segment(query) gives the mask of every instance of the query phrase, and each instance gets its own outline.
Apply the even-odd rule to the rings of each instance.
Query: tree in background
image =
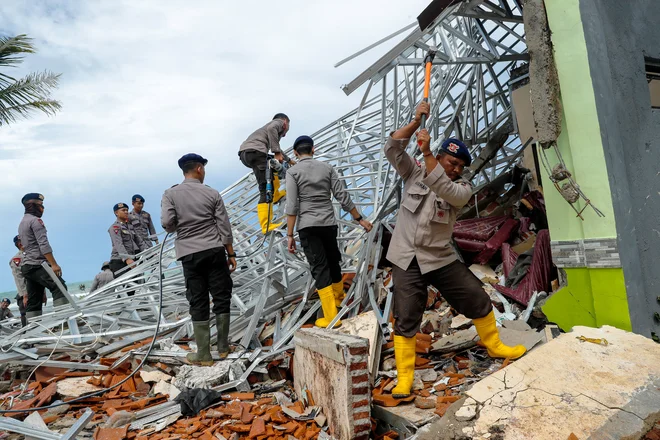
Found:
[[[31,73],[24,77],[17,79],[0,71],[0,126],[7,125],[16,121],[18,117],[28,118],[31,111],[38,110],[52,116],[62,108],[59,101],[50,99],[51,91],[58,86],[60,75],[47,71]],[[0,36],[0,70],[9,67],[14,67],[21,64],[26,54],[35,53],[36,49],[32,43],[33,40],[25,35],[19,35],[14,37],[6,37]]]

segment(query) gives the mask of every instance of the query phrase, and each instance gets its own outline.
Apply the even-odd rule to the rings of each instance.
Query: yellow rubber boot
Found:
[[[340,307],[342,302],[346,296],[346,294],[344,291],[344,285],[342,281],[335,283],[332,284],[333,291],[334,293],[335,303],[337,307]]]
[[[260,224],[262,229],[262,233],[265,234],[272,231],[277,228],[282,224],[272,224],[272,204],[266,203],[260,203],[257,207],[258,216]]]
[[[324,317],[316,320],[315,325],[318,327],[327,328],[330,323],[338,313],[336,304],[335,303],[335,296],[334,291],[332,285],[323,288],[318,290],[318,293],[321,301],[323,313]],[[334,327],[338,327],[341,325],[341,321],[337,321]]]
[[[489,356],[495,358],[505,358],[516,359],[520,357],[526,352],[526,347],[519,345],[512,347],[505,345],[500,339],[498,330],[496,326],[496,322],[494,312],[492,311],[485,317],[472,320],[479,336],[483,344],[486,346]]]
[[[280,199],[284,197],[286,195],[286,191],[285,190],[279,191],[280,185],[280,181],[279,176],[276,172],[273,177],[273,203],[278,203]]]
[[[395,398],[404,398],[410,396],[414,378],[415,364],[416,354],[415,350],[416,346],[416,337],[408,338],[402,336],[394,335],[394,342],[395,360],[397,372],[397,386],[392,389],[392,396]]]

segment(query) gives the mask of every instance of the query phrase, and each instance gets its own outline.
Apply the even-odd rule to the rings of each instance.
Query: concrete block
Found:
[[[418,440],[435,439],[448,439],[467,426],[475,439],[488,435],[492,426],[499,425],[504,428],[503,440],[567,439],[572,432],[580,439],[640,439],[660,417],[660,350],[655,342],[642,336],[607,326],[598,329],[576,326],[571,333],[563,334],[530,352],[510,365],[475,384],[466,394],[470,398],[463,402],[454,414],[443,419],[428,429],[428,435],[420,436]],[[608,346],[579,341],[581,337],[608,340]],[[466,421],[472,410],[463,406],[473,406],[476,400],[476,419]]]
[[[327,420],[329,432],[335,439],[342,440],[360,438],[370,432],[371,402],[371,394],[368,365],[369,341],[365,338],[342,334],[334,330],[313,328],[299,330],[294,336],[295,351],[294,360],[294,387],[297,394],[302,395],[305,389],[310,391],[317,405],[322,407]]]

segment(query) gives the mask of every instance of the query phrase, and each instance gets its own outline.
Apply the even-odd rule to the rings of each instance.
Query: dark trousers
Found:
[[[341,269],[341,254],[338,247],[337,240],[338,226],[321,226],[319,227],[309,227],[299,230],[299,236],[302,247],[308,261],[311,267],[311,272],[316,284],[317,289],[321,289],[329,286],[342,280]]]
[[[481,318],[489,314],[493,308],[490,298],[483,288],[482,283],[465,265],[458,260],[446,266],[423,275],[415,257],[406,271],[393,264],[392,273],[394,285],[394,300],[393,304],[394,330],[395,334],[409,338],[414,336],[419,332],[421,323],[428,299],[427,286],[431,285],[436,288],[453,308],[470,319]]]
[[[111,271],[112,271],[115,278],[122,275],[128,271],[124,271],[118,274],[117,272],[124,268],[128,266],[128,264],[124,261],[120,259],[112,259],[109,263],[109,267]],[[127,292],[128,297],[129,296],[134,296],[135,292],[136,291],[134,291]]]
[[[45,288],[48,288],[51,293],[54,300],[65,298],[64,294],[57,286],[51,277],[41,265],[30,265],[26,264],[22,266],[21,270],[26,281],[26,287],[28,294],[28,302],[25,313],[29,312],[42,311],[42,306],[43,296],[45,292]],[[59,280],[66,290],[66,282],[59,276]]]
[[[246,167],[251,168],[256,178],[260,195],[259,203],[267,203],[266,184],[266,176],[267,162],[268,158],[266,153],[254,150],[246,150],[239,152],[239,157],[241,161]]]
[[[190,314],[193,322],[208,322],[210,317],[209,292],[213,300],[213,312],[217,315],[230,312],[231,297],[233,285],[224,248],[215,248],[186,255],[181,259],[186,286],[186,296],[190,305]]]

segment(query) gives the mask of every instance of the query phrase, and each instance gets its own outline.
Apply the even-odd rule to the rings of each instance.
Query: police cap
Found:
[[[20,240],[19,236],[17,234],[13,239],[14,245],[18,245],[17,244]]]
[[[5,302],[9,304],[12,302],[7,298],[3,298],[2,300],[3,304]]]
[[[116,203],[113,208],[113,212],[115,212],[119,210],[124,208],[128,209],[128,206],[124,203]]]
[[[301,146],[305,145],[309,145],[314,146],[314,142],[312,138],[311,137],[306,135],[303,135],[298,137],[295,141],[293,145],[293,149],[296,150]]]
[[[132,196],[132,202],[139,201],[141,201],[143,204],[145,201],[145,200],[141,195],[137,194],[136,194]]]
[[[41,194],[37,193],[27,193],[29,194],[25,194],[21,200],[22,204],[24,204],[24,205],[29,202],[35,200],[39,200],[43,201],[45,197]]]
[[[195,162],[200,163],[205,166],[208,162],[208,160],[197,154],[193,153],[188,153],[180,158],[178,161],[178,165],[182,170],[184,166],[184,165],[189,162]]]
[[[109,261],[107,261],[102,264],[102,268],[101,268],[102,270],[106,268],[109,268],[110,266],[110,265]]]
[[[461,141],[457,139],[453,138],[449,138],[442,143],[441,150],[450,155],[463,160],[465,162],[465,166],[470,166],[472,160],[468,149],[466,145]]]

